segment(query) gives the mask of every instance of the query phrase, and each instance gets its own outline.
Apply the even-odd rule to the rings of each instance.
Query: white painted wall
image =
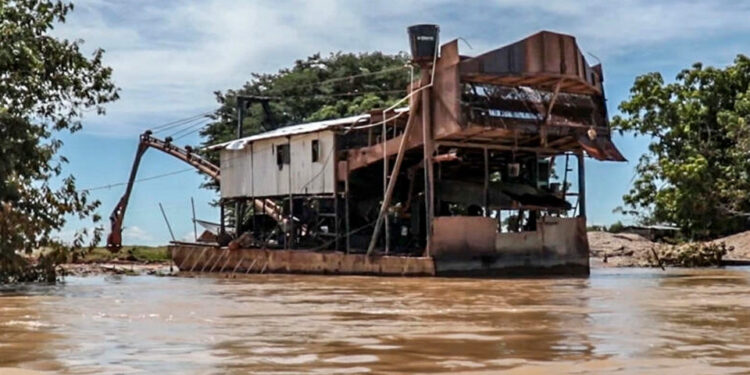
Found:
[[[285,137],[258,140],[240,150],[221,150],[221,198],[246,197],[264,197],[288,195],[291,176],[292,194],[311,194],[334,193],[335,177],[334,133],[330,131],[312,133],[294,135],[289,138]],[[277,145],[290,144],[290,164],[284,164],[280,169],[277,163]],[[319,140],[320,155],[318,162],[312,162],[312,140]]]

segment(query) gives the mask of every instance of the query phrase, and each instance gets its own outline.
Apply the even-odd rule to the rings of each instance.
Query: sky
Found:
[[[79,188],[98,188],[89,193],[102,202],[100,212],[105,220],[123,192],[124,186],[105,187],[127,181],[140,133],[153,126],[216,109],[214,91],[238,88],[255,72],[272,73],[314,53],[383,51],[389,54],[408,50],[406,26],[422,23],[440,24],[441,41],[463,38],[459,52],[472,56],[508,44],[543,29],[574,35],[590,63],[602,62],[604,69],[604,84],[610,116],[617,114],[617,105],[625,99],[636,75],[658,71],[668,80],[697,61],[716,66],[730,65],[737,53],[750,53],[750,2],[733,1],[649,0],[594,1],[576,0],[412,1],[344,0],[296,1],[184,0],[78,0],[66,23],[55,26],[54,36],[85,41],[82,50],[90,54],[96,47],[105,49],[104,62],[113,68],[113,80],[121,89],[121,99],[106,106],[106,116],[90,114],[83,118],[84,130],[72,135],[60,134],[65,143],[61,151],[70,161],[64,171],[75,176]],[[204,180],[197,172],[187,171],[167,177],[136,183],[125,220],[124,244],[166,244],[171,237],[157,204],[162,203],[177,240],[193,239],[190,199],[194,199],[197,218],[216,221],[219,213],[208,204],[217,198],[215,193],[198,187]],[[648,139],[627,134],[613,138],[629,163],[586,161],[588,223],[601,225],[629,219],[613,213],[632,183],[636,161],[646,150]],[[139,179],[187,169],[186,164],[152,149],[144,156],[138,175]],[[60,235],[64,239],[91,223],[71,218]],[[198,133],[190,133],[176,143],[199,144]]]

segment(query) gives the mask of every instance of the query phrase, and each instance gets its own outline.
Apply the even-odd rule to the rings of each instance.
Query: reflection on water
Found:
[[[594,270],[590,279],[531,279],[491,280],[257,275],[241,280],[202,278],[114,277],[69,278],[63,286],[17,286],[0,290],[0,367],[17,367],[71,374],[110,373],[162,373],[355,374],[446,373],[489,374],[503,370],[513,374],[559,373],[594,373],[723,374],[744,372],[750,367],[750,270],[611,270]]]

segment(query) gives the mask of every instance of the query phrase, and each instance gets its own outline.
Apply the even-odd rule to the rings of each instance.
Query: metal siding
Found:
[[[226,198],[254,196],[259,197],[281,196],[289,194],[290,170],[293,194],[324,194],[333,193],[335,180],[334,167],[335,163],[334,146],[334,132],[325,131],[291,136],[290,164],[279,168],[276,161],[276,146],[290,143],[287,137],[259,140],[252,143],[252,159],[250,145],[241,150],[234,151],[225,149],[221,151],[221,197]],[[318,162],[312,163],[311,145],[313,140],[318,140],[320,153]]]
[[[250,191],[250,187],[252,182],[251,176],[250,153],[249,149],[237,150],[239,151],[226,150],[222,150],[220,155],[221,161],[221,180],[220,189],[222,198],[228,198],[241,196],[245,195],[245,191]]]
[[[291,159],[291,164],[293,172],[292,180],[293,190],[294,194],[312,194],[333,193],[334,171],[334,160],[333,149],[334,145],[332,132],[319,132],[295,136],[292,138]],[[312,144],[313,140],[318,140],[319,144],[319,158],[318,162],[312,162]]]

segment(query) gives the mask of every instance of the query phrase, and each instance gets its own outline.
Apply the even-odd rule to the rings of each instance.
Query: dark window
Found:
[[[319,140],[313,140],[311,144],[312,156],[312,162],[318,162],[320,159],[320,149]]]
[[[281,145],[276,145],[276,151],[277,165],[281,170],[284,164],[290,164],[290,149],[288,144]]]

